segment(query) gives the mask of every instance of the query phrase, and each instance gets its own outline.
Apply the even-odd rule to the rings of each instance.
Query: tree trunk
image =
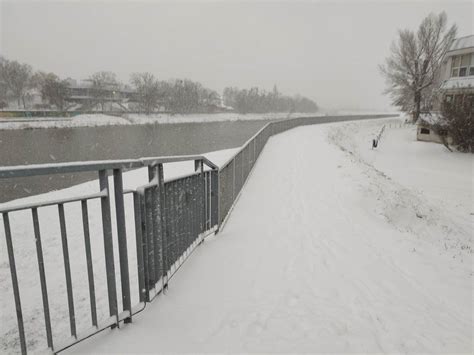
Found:
[[[414,97],[415,111],[414,109],[413,118],[413,119],[415,123],[418,119],[420,115],[421,107],[421,92],[417,91],[416,90]]]

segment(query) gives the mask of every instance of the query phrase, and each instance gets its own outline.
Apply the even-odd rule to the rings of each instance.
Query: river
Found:
[[[95,160],[137,158],[151,156],[197,154],[240,146],[269,121],[264,119],[253,121],[239,121],[196,123],[143,125],[111,126],[71,128],[45,129],[0,130],[0,166]],[[6,179],[0,180],[0,203],[23,197],[71,186],[95,178],[96,174],[71,174],[67,175],[41,176],[11,180]]]

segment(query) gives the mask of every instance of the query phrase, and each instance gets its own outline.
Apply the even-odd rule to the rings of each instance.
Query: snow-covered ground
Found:
[[[42,305],[31,212],[28,210],[9,213],[21,297],[26,336],[29,351],[41,351],[47,348]],[[53,336],[56,343],[69,337],[69,323],[60,232],[57,206],[39,208],[40,227],[53,329]],[[75,313],[79,334],[89,328],[91,324],[85,254],[80,202],[65,204],[65,211],[74,295]],[[0,354],[15,353],[20,351],[16,317],[7,252],[3,244],[0,250]],[[98,314],[99,321],[108,318],[108,303],[107,299],[100,205],[99,200],[91,200],[88,204],[91,241]],[[90,181],[69,188],[20,199],[0,204],[0,208],[22,205],[26,203],[43,202],[99,192],[98,181]],[[130,276],[132,284],[132,305],[138,303],[138,289],[132,195],[125,195]],[[194,161],[164,164],[165,180],[194,172]],[[148,173],[147,168],[126,172],[123,177],[124,189],[132,189],[147,183]],[[218,165],[224,164],[235,152],[236,148],[203,154]],[[116,270],[119,270],[116,231],[113,223]],[[0,243],[5,243],[2,218],[0,214]],[[119,289],[119,309],[122,309]],[[113,183],[111,176],[109,180],[111,188]],[[121,281],[117,278],[118,290]],[[112,193],[111,198],[112,207],[114,198]]]
[[[227,224],[220,234],[207,240],[183,266],[172,281],[167,295],[161,297],[135,318],[132,325],[104,332],[69,350],[80,353],[209,352],[271,352],[436,353],[473,353],[472,237],[473,217],[472,155],[444,152],[442,146],[416,141],[412,128],[387,128],[378,149],[372,153],[370,146],[372,136],[389,122],[400,124],[396,119],[302,127],[271,138],[262,153]]]
[[[116,125],[147,124],[169,124],[180,123],[203,122],[237,121],[250,120],[264,120],[279,119],[291,117],[307,117],[322,116],[322,113],[294,113],[290,114],[286,113],[252,114],[222,113],[216,114],[195,114],[177,115],[165,114],[144,115],[136,114],[125,114],[121,117],[101,114],[83,114],[72,117],[48,117],[26,118],[0,118],[0,130],[21,129],[46,128],[85,127]]]

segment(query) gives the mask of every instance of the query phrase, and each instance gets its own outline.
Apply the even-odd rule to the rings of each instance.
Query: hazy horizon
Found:
[[[431,12],[447,11],[449,24],[456,23],[458,27],[458,37],[473,34],[473,3],[464,1],[420,2],[364,2],[356,1],[334,2],[236,2],[230,1],[206,2],[96,1],[0,1],[0,55],[32,65],[35,70],[54,72],[62,77],[84,79],[94,72],[104,70],[115,72],[122,81],[127,82],[131,73],[149,71],[162,80],[173,78],[188,78],[220,92],[227,86],[246,88],[257,86],[270,91],[275,83],[281,92],[290,95],[300,94],[316,101],[320,107],[327,109],[391,110],[389,99],[383,93],[385,83],[377,68],[389,53],[390,46],[400,28],[416,29],[423,18]]]

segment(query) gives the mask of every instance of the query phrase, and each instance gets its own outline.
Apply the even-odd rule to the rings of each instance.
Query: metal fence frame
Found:
[[[133,315],[139,312],[160,293],[166,291],[170,279],[197,245],[201,243],[205,236],[222,229],[235,205],[250,174],[268,139],[272,136],[299,126],[314,124],[372,118],[392,117],[390,115],[375,115],[371,116],[334,116],[310,117],[281,120],[268,123],[253,136],[220,168],[203,156],[199,155],[66,163],[5,167],[0,168],[0,179],[45,175],[97,171],[99,180],[99,192],[71,198],[0,208],[3,220],[20,341],[21,353],[27,354],[21,302],[9,216],[12,211],[31,210],[36,246],[37,259],[42,296],[46,337],[49,350],[57,353],[102,330],[120,326],[120,322],[131,323]],[[53,339],[38,212],[38,208],[57,205],[58,209],[66,284],[71,337],[57,344]],[[81,202],[82,219],[92,327],[82,332],[77,332],[74,309],[74,300],[64,205],[73,202]],[[100,199],[109,311],[109,318],[100,320],[97,316],[95,290],[88,217],[88,200]],[[133,194],[138,282],[139,286],[139,303],[132,306],[131,301],[124,198],[126,194]],[[123,171],[147,166],[149,183],[134,190],[124,190],[122,179]],[[163,178],[163,163],[195,161],[195,173],[167,181]],[[112,223],[116,225],[119,256],[120,286],[122,298],[122,311],[118,310],[116,276],[113,246]],[[109,172],[113,175],[115,221],[112,220],[109,180]]]

